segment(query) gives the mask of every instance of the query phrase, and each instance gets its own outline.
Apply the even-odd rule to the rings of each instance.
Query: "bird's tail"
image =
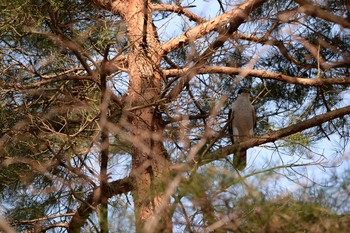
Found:
[[[246,152],[248,151],[244,150],[243,151],[239,151],[234,154],[233,163],[234,168],[235,168],[241,171],[245,169],[247,161]]]

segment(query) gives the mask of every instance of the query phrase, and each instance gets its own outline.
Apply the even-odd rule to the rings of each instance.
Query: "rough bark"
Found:
[[[162,73],[159,68],[162,55],[199,37],[226,24],[231,23],[229,31],[224,32],[203,55],[203,61],[227,40],[226,34],[232,33],[248,16],[251,11],[265,1],[263,0],[251,0],[240,7],[210,21],[204,23],[188,31],[181,36],[169,41],[162,47],[157,38],[156,31],[152,22],[152,1],[146,0],[112,1],[92,0],[93,3],[119,14],[123,19],[126,25],[130,48],[126,60],[129,77],[129,85],[127,102],[125,106],[125,111],[131,126],[129,131],[137,141],[133,142],[132,157],[132,171],[130,175],[133,181],[133,194],[135,212],[136,232],[142,232],[146,222],[156,215],[162,215],[157,226],[153,231],[172,232],[172,224],[170,211],[168,207],[171,199],[164,194],[169,175],[170,163],[162,143],[163,123],[157,104],[153,105],[160,96]],[[106,63],[111,73],[120,66],[111,66],[111,61]],[[175,93],[181,92],[182,86]],[[134,109],[128,112],[127,109]]]
[[[161,45],[161,55],[165,55],[170,52],[191,42],[192,42],[213,31],[219,31],[221,34],[216,41],[213,42],[210,49],[205,52],[202,57],[207,58],[208,55],[212,53],[225,42],[236,29],[241,25],[251,12],[265,2],[267,0],[249,0],[238,7],[207,21],[200,23],[199,25],[188,30],[182,34],[162,44]],[[119,70],[123,70],[129,66],[127,56],[121,55],[107,62],[108,73],[111,74]],[[123,4],[118,4],[119,1],[115,1],[113,5],[109,1],[99,0],[89,0],[92,2],[108,10],[113,10],[121,13],[125,10],[120,6]],[[152,10],[156,10],[167,9],[162,5],[150,5]],[[192,15],[184,14],[195,21],[201,22],[199,18],[193,19]],[[229,24],[230,24],[229,30],[221,29]]]
[[[142,232],[144,224],[154,215],[156,211],[165,200],[163,194],[168,177],[169,165],[169,161],[167,157],[162,143],[163,123],[157,106],[152,106],[159,96],[161,85],[161,75],[159,68],[161,57],[161,49],[152,20],[150,5],[152,1],[137,0],[125,2],[119,1],[114,2],[113,9],[118,12],[126,23],[128,37],[130,45],[130,51],[128,55],[128,64],[129,83],[128,96],[126,108],[132,108],[137,110],[127,113],[131,126],[129,130],[134,137],[138,139],[133,145],[132,154],[132,170],[130,175],[133,180],[134,189],[132,193],[134,202],[136,226],[136,232]],[[172,232],[172,223],[169,208],[164,208],[161,213],[163,217],[157,225],[157,231],[168,232]],[[170,206],[170,199],[168,199],[166,206]],[[146,106],[143,108],[133,108],[138,106]]]

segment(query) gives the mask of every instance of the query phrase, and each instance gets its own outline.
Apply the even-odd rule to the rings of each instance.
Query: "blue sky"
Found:
[[[324,165],[328,166],[337,165],[333,168],[324,169],[322,166],[309,166],[306,168],[296,168],[297,172],[292,175],[299,179],[294,183],[283,176],[287,175],[288,171],[277,170],[282,174],[277,182],[280,187],[292,190],[298,188],[297,182],[302,186],[307,185],[315,181],[317,182],[322,181],[328,178],[335,172],[340,172],[349,167],[350,145],[347,145],[345,152],[343,156],[341,156],[334,151],[339,147],[340,137],[333,135],[329,137],[332,140],[323,139],[316,143],[312,149],[316,153],[311,153],[312,157],[310,160],[306,159],[301,159],[297,156],[289,156],[285,154],[279,155],[275,150],[265,149],[269,146],[273,147],[276,145],[270,144],[262,145],[248,150],[248,168],[243,174],[248,174],[253,171],[265,169],[274,165],[291,164],[295,162],[299,163],[306,163],[318,161]],[[182,2],[182,6],[191,5],[197,5],[193,8],[188,9],[206,19],[210,19],[216,17],[220,12],[219,3],[215,0],[210,0],[206,1],[186,1]],[[181,29],[184,24],[184,19],[187,26],[194,26],[193,22],[186,21],[187,19],[176,14],[173,14],[172,22],[170,24],[168,20],[157,22],[157,25],[160,30],[160,34],[166,38],[174,37],[182,33]],[[350,104],[350,92],[346,93],[343,93],[343,100],[339,104],[340,107]],[[262,47],[255,52],[261,57],[263,57],[265,52],[268,52],[269,49]],[[172,27],[163,26],[164,23],[168,23]],[[296,174],[300,171],[300,175]]]

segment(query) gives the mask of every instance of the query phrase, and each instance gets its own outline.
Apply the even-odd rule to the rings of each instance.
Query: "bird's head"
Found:
[[[250,90],[246,88],[241,88],[240,90],[239,88],[238,95],[245,93],[250,94]]]

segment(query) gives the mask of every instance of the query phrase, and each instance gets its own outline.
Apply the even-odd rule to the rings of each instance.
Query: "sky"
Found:
[[[326,169],[322,166],[309,166],[307,169],[303,168],[295,168],[296,172],[287,174],[288,172],[280,169],[276,171],[282,174],[279,179],[278,184],[281,188],[293,191],[299,187],[308,186],[313,184],[313,182],[322,182],[330,178],[335,172],[339,173],[349,168],[350,146],[348,144],[342,157],[336,157],[335,149],[339,147],[339,143],[341,140],[338,136],[332,135],[329,140],[324,138],[317,143],[311,159],[301,159],[297,156],[289,156],[285,154],[280,155],[272,150],[267,149],[269,146],[274,147],[275,145],[271,144],[267,144],[257,147],[249,149],[248,154],[248,167],[243,174],[248,174],[252,172],[270,167],[273,165],[277,165],[299,163],[309,163],[318,161],[327,166],[335,165],[335,168]],[[222,12],[220,12],[218,1],[214,0],[209,0],[205,1],[183,1],[181,5],[183,6],[190,5],[196,5],[196,7],[187,9],[206,19],[210,19],[215,17]],[[174,37],[180,34],[183,23],[183,21],[177,14],[173,14],[173,21],[171,25],[176,25],[177,29],[173,27],[162,27],[164,22],[162,21],[157,22],[157,25],[162,35],[166,37]],[[343,93],[343,100],[339,104],[340,107],[350,104],[350,92],[346,93]],[[263,57],[264,53],[269,50],[262,46],[256,53]],[[254,177],[248,179],[254,184]],[[290,32],[291,28],[280,29],[282,30],[286,30]],[[277,184],[272,181],[273,186]]]

